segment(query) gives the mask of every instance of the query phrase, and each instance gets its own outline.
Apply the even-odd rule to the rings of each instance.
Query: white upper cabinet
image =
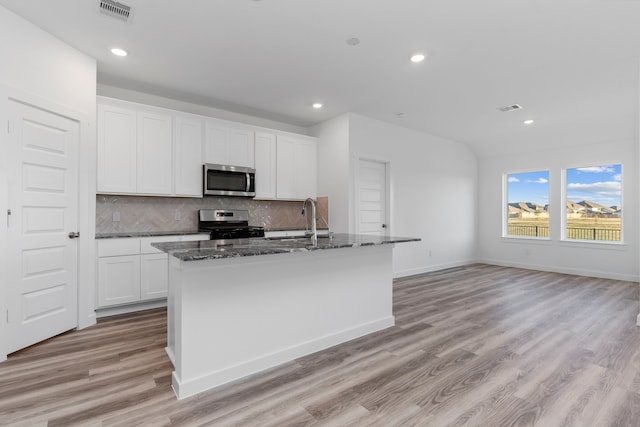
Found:
[[[305,199],[308,197],[317,198],[317,143],[315,139],[301,138],[296,145],[294,169],[295,185],[296,194],[301,199]]]
[[[226,127],[209,122],[206,122],[205,127],[205,140],[204,147],[205,163],[222,164],[226,164],[228,161],[228,130]]]
[[[106,98],[98,98],[98,134],[97,161],[98,167],[97,192],[109,194],[128,194],[202,197],[202,121],[199,117],[154,107]]]
[[[260,132],[256,132],[255,137],[255,146],[256,196],[257,199],[276,199],[276,135],[272,133]]]
[[[250,129],[231,128],[229,132],[229,140],[228,151],[229,159],[228,161],[230,165],[245,166],[245,167],[254,168],[255,164],[254,139],[254,131]]]
[[[247,167],[254,168],[254,129],[235,126],[222,121],[212,120],[207,120],[205,127],[205,162],[208,163]]]
[[[278,199],[303,200],[309,197],[315,198],[317,191],[317,156],[316,139],[290,135],[278,135],[276,144],[277,154],[277,172],[276,195]]]
[[[109,98],[98,97],[98,154],[97,192],[105,194],[125,194],[193,197],[202,197],[202,164],[207,163],[256,168],[256,198],[268,200],[303,200],[309,197],[317,197],[317,150],[315,138],[262,128]]]
[[[290,137],[282,137],[278,136],[277,141],[277,185],[276,196],[280,199],[295,199],[301,197],[296,197],[294,173],[295,169],[295,152],[296,140]]]
[[[159,195],[171,195],[173,191],[172,158],[173,151],[172,136],[172,115],[145,111],[138,111],[137,117],[137,193]]]
[[[174,122],[174,164],[175,186],[174,191],[177,196],[191,196],[202,197],[202,163],[202,151],[203,129],[202,120],[193,117],[181,116],[176,116]]]
[[[136,193],[137,163],[137,150],[136,146],[137,132],[136,110],[101,104],[98,108],[98,117],[97,121],[98,129],[97,154],[97,187],[99,192],[114,193]]]

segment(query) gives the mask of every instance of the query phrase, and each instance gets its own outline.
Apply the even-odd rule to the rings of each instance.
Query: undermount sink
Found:
[[[281,237],[267,237],[264,239],[270,241],[291,242],[297,242],[310,241],[311,237],[297,236],[283,236]],[[332,236],[324,234],[322,235],[318,235],[317,238],[320,239],[328,239]]]
[[[211,249],[213,249],[222,251],[229,250],[246,249],[250,249],[254,247],[250,245],[243,245],[245,244],[240,245],[236,244],[227,244],[225,245],[218,245],[214,248]]]

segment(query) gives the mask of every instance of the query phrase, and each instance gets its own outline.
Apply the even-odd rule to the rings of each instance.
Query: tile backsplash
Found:
[[[249,225],[263,226],[267,229],[305,229],[307,219],[301,215],[302,201],[271,201],[240,198],[220,197],[188,198],[136,196],[100,195],[96,195],[96,233],[151,232],[183,232],[198,231],[198,209],[245,209],[249,211]],[[317,217],[328,220],[328,197],[317,197]],[[318,220],[317,224],[318,228],[326,228],[324,221]]]

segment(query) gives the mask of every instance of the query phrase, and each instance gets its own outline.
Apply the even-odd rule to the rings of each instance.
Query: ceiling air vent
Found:
[[[524,108],[520,105],[518,104],[513,104],[511,105],[510,105],[499,108],[500,111],[505,112],[517,110]]]
[[[120,20],[127,23],[131,15],[132,11],[131,7],[113,0],[100,0],[99,5],[99,9],[101,13]]]

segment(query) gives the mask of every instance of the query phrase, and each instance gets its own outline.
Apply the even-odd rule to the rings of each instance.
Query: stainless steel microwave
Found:
[[[203,169],[203,194],[211,196],[228,196],[255,197],[255,169],[236,166],[213,164],[204,164]]]

